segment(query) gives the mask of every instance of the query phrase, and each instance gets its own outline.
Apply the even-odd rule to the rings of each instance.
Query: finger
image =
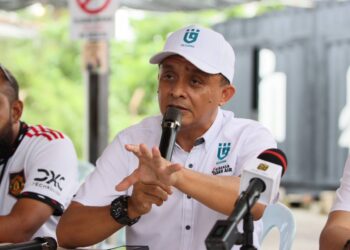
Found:
[[[153,157],[155,165],[154,163],[154,166],[158,168],[159,168],[163,166],[163,167],[167,165],[170,165],[171,163],[171,162],[167,160],[162,157],[158,147],[153,147],[152,150]]]
[[[149,186],[145,189],[145,193],[149,195],[151,195],[160,199],[164,201],[166,201],[168,198],[168,193],[161,187],[157,185],[147,185]]]
[[[152,153],[154,157],[161,157],[161,155],[160,151],[158,147],[154,146],[153,148],[152,146]]]
[[[167,165],[164,169],[164,173],[167,175],[170,175],[181,170],[182,168],[183,167],[179,164],[172,164],[168,166]]]
[[[155,204],[158,206],[162,205],[164,201],[166,201],[168,197],[167,193],[163,190],[158,185],[152,184],[146,184],[139,182],[137,182],[134,186],[133,194],[134,198],[134,204],[139,204],[136,206],[139,206],[149,204]],[[143,207],[142,210],[144,210]]]
[[[133,153],[137,156],[139,157],[141,156],[140,147],[139,145],[130,144],[126,144],[125,147],[126,150]]]
[[[163,204],[164,200],[162,198],[155,196],[151,194],[146,193],[145,192],[144,197],[143,203],[146,204],[156,204],[157,206],[161,206]]]
[[[168,196],[166,192],[162,191],[159,191],[163,189],[161,189],[156,192],[154,190],[145,192],[145,196],[148,202],[152,202],[150,203],[155,204],[158,206],[161,206],[168,198]]]
[[[135,170],[132,174],[126,177],[119,183],[115,186],[116,191],[124,191],[126,190],[140,179],[139,176],[139,171],[137,170]]]
[[[171,195],[173,193],[172,188],[171,186],[165,184],[160,181],[156,181],[154,180],[146,182],[142,180],[143,181],[141,181],[143,185],[151,185],[160,186],[158,187],[165,191],[168,195]]]
[[[169,186],[165,184],[164,184],[161,182],[157,182],[157,185],[161,188],[169,195],[171,195],[173,192],[171,186]]]
[[[152,154],[149,150],[147,146],[144,144],[140,144],[140,151],[142,155],[148,158],[152,158]]]

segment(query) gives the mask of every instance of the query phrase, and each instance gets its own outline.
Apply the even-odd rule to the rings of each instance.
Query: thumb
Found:
[[[120,182],[115,186],[116,191],[124,191],[126,190],[135,183],[139,180],[139,175],[137,170],[135,170],[132,174],[126,177]]]

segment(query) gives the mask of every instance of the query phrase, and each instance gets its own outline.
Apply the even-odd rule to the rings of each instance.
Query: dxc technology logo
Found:
[[[185,42],[189,44],[189,43],[193,43],[197,40],[200,30],[198,29],[187,29],[183,39],[184,41]]]
[[[61,182],[65,180],[65,178],[59,174],[56,175],[53,171],[49,171],[45,169],[40,169],[36,170],[40,173],[43,173],[43,177],[39,178],[40,177],[34,178],[34,181],[43,182],[44,182],[47,184],[51,184],[56,188],[57,188],[61,191],[62,191],[62,187],[60,186]]]
[[[229,152],[231,147],[231,143],[219,143],[218,151],[217,154],[217,158],[220,160],[222,160],[227,157],[227,156]]]

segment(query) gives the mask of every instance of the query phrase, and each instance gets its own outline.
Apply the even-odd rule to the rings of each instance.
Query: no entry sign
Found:
[[[115,23],[115,17],[114,19],[115,12],[118,6],[118,0],[69,0],[70,9],[71,15],[71,35],[72,39],[80,39],[97,41],[100,40],[109,40],[114,37]]]
[[[97,1],[87,0],[77,0],[77,2],[81,9],[85,12],[89,14],[97,14],[104,11],[108,6],[110,4],[111,0],[106,0],[100,1],[97,3]],[[94,6],[96,3],[97,5],[98,6]]]

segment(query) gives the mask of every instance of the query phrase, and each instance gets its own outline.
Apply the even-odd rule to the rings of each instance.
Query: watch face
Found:
[[[134,219],[130,219],[128,216],[128,210],[127,212],[128,204],[128,196],[120,196],[112,202],[111,207],[111,216],[119,223],[123,225],[127,225],[131,226],[132,225],[138,221],[139,217]]]
[[[122,206],[122,203],[121,202],[117,202],[115,205],[114,213],[117,218],[121,217],[123,214],[123,210],[124,210]]]
[[[121,200],[117,200],[113,205],[113,212],[114,216],[116,219],[120,219],[120,218],[125,216],[125,211],[126,213],[123,202]]]

